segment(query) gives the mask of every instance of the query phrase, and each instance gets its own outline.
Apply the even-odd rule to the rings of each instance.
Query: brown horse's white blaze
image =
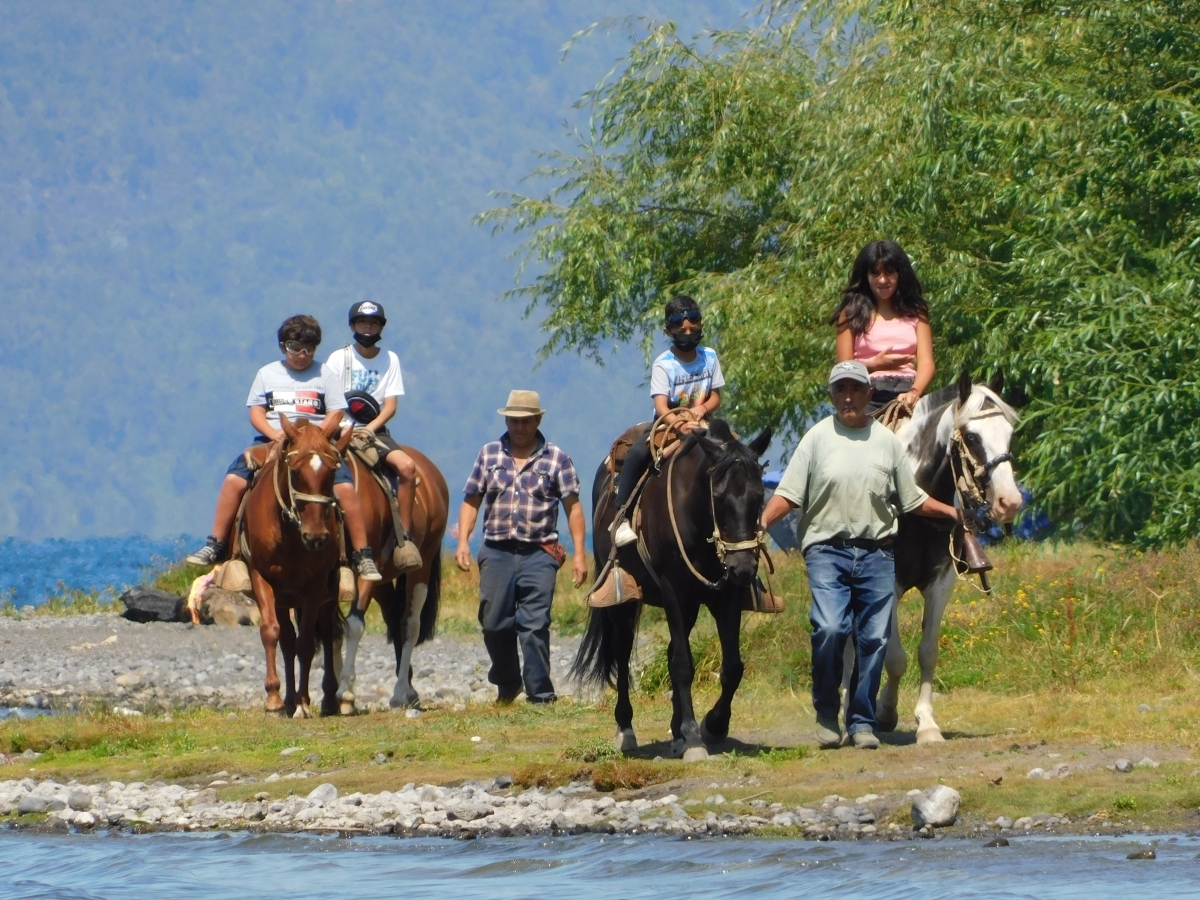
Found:
[[[412,538],[420,550],[422,564],[419,569],[402,574],[394,566],[390,550],[395,545],[390,506],[380,486],[360,464],[356,481],[369,541],[378,553],[377,564],[385,580],[376,583],[357,580],[358,597],[361,601],[376,600],[383,614],[397,658],[396,680],[389,704],[392,708],[408,708],[416,705],[419,698],[411,683],[411,664],[414,647],[432,635],[440,586],[441,547],[448,519],[449,493],[444,478],[433,462],[412,447],[404,448],[416,463],[418,482],[414,496]],[[355,711],[356,656],[363,632],[362,621],[350,616],[346,621],[343,652],[337,656],[338,697],[342,714],[347,715]]]
[[[998,396],[1003,381],[999,375],[989,386],[973,384],[965,373],[957,384],[922,399],[899,434],[922,489],[940,501],[964,506],[955,490],[950,461],[950,450],[954,429],[959,429],[975,462],[990,474],[984,490],[986,514],[1000,524],[1012,523],[1023,502],[1009,455],[1017,413]],[[898,722],[898,688],[908,660],[899,638],[898,603],[910,587],[918,587],[924,599],[923,630],[918,652],[921,680],[915,712],[918,744],[944,740],[933,714],[933,679],[937,663],[941,621],[958,576],[949,549],[949,536],[931,521],[914,515],[903,516],[895,547],[897,583],[884,666],[886,677],[879,694],[876,713],[878,731],[893,731]],[[853,648],[847,644],[847,662],[852,660]]]

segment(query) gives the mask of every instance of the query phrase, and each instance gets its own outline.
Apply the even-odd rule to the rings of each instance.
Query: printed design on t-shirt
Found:
[[[291,391],[278,390],[266,392],[267,406],[274,413],[280,412],[293,416],[315,417],[324,415],[325,411],[324,396],[322,392],[313,390],[301,390]]]
[[[371,370],[360,368],[357,365],[352,368],[350,380],[351,390],[367,391],[373,393],[378,387],[383,374],[378,370]]]

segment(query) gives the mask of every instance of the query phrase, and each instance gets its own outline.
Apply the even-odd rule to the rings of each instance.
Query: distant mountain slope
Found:
[[[647,410],[640,354],[625,351],[605,372],[574,359],[557,359],[533,372],[537,323],[521,321],[519,307],[492,300],[512,282],[511,242],[469,225],[472,215],[490,205],[487,190],[516,188],[533,161],[528,151],[560,146],[572,101],[596,82],[628,44],[620,35],[588,40],[559,65],[559,47],[576,31],[598,18],[636,12],[678,20],[684,33],[733,24],[747,3],[665,0],[637,8],[628,0],[402,3],[310,2],[82,4],[60,0],[10,0],[0,6],[0,370],[6,436],[0,444],[0,534],[26,538],[206,532],[223,465],[251,435],[243,403],[256,367],[275,358],[274,328],[289,313],[313,312],[327,328],[322,356],[346,341],[345,308],[368,295],[387,305],[389,345],[401,354],[407,390],[396,431],[434,456],[457,493],[477,446],[502,427],[495,411],[512,385],[540,389],[550,410],[544,430],[577,458],[586,481],[614,433]]]

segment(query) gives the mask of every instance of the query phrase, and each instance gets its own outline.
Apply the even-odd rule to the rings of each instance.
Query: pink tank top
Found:
[[[855,360],[866,360],[891,347],[892,352],[911,355],[915,358],[917,350],[917,327],[920,320],[916,317],[897,318],[890,321],[876,315],[867,331],[854,337],[853,356]],[[916,372],[915,364],[911,363],[893,370],[875,370],[871,376],[914,376]]]

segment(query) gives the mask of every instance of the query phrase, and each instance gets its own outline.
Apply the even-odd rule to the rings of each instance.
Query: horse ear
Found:
[[[1004,375],[1002,369],[998,369],[995,374],[989,382],[987,386],[998,396],[1000,395],[1004,385]]]
[[[347,428],[334,443],[336,448],[340,454],[344,455],[348,447],[354,436],[354,430],[351,428]]]
[[[297,433],[297,428],[290,422],[285,414],[281,412],[280,415],[280,423],[281,429],[289,440],[295,440]]]
[[[721,443],[710,438],[705,434],[697,432],[692,432],[691,437],[711,461],[716,461],[722,453],[723,447]]]
[[[971,394],[973,383],[970,371],[964,368],[960,374],[958,381],[958,398],[960,404],[965,404]]]
[[[322,431],[327,439],[331,439],[340,427],[342,416],[341,410],[336,410],[327,415],[321,426]]]
[[[749,449],[754,453],[756,458],[761,457],[769,445],[772,437],[772,429],[768,426],[755,438],[748,445]]]

